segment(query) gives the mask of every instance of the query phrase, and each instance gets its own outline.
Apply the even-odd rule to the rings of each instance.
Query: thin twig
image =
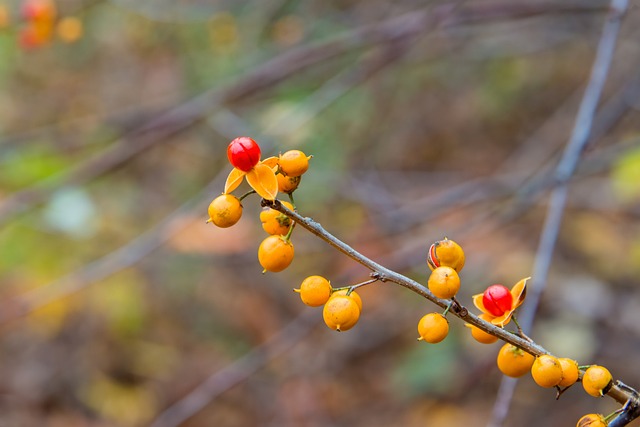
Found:
[[[382,44],[391,44],[407,41],[425,34],[431,29],[442,25],[453,26],[476,24],[482,22],[557,13],[597,13],[603,11],[602,7],[587,4],[561,5],[552,3],[540,5],[533,2],[514,5],[508,2],[478,7],[471,5],[459,10],[449,4],[411,12],[377,23],[360,27],[322,43],[307,45],[292,49],[258,66],[250,67],[251,71],[229,86],[220,89],[216,87],[147,121],[132,132],[118,139],[107,149],[59,175],[43,181],[5,197],[0,204],[0,225],[16,215],[45,202],[56,189],[76,185],[81,185],[104,174],[171,136],[183,131],[204,119],[216,109],[254,95],[260,91],[270,88],[297,72],[352,51]]]
[[[178,426],[196,414],[219,395],[245,380],[268,363],[287,351],[305,337],[314,326],[318,324],[316,312],[304,311],[299,316],[295,318],[286,326],[262,345],[255,347],[249,352],[221,370],[213,374],[186,396],[162,412],[152,423],[149,427],[173,427]]]
[[[221,184],[222,173],[196,195],[190,199],[159,223],[153,226],[147,231],[119,248],[48,284],[37,288],[4,302],[0,316],[0,325],[26,315],[58,299],[63,298],[79,291],[94,283],[101,281],[124,269],[136,264],[165,243],[182,229],[179,225],[185,216],[194,211],[204,211],[203,201],[215,193]]]
[[[527,305],[523,307],[520,316],[522,329],[528,332],[532,327],[539,301],[546,284],[549,270],[561,224],[568,193],[568,182],[576,168],[589,139],[596,111],[613,57],[623,14],[627,6],[627,0],[612,0],[610,13],[605,23],[596,53],[589,81],[579,108],[571,136],[555,172],[556,186],[551,194],[547,213],[535,259]],[[516,378],[504,377],[493,410],[492,417],[488,425],[492,427],[502,426],[507,415],[515,389]]]
[[[262,204],[271,208],[277,210],[290,217],[309,232],[318,237],[342,253],[369,269],[382,282],[391,282],[404,287],[418,294],[444,309],[450,306],[450,300],[441,299],[432,294],[427,287],[401,274],[391,270],[370,259],[328,232],[318,223],[312,219],[301,215],[289,209],[278,200],[272,201],[263,200]],[[465,306],[452,306],[449,313],[482,330],[518,347],[535,356],[551,353],[536,343],[523,338],[483,320],[469,312]],[[632,388],[625,389],[614,385],[607,395],[622,404],[635,397]]]
[[[443,308],[449,307],[450,301],[436,298],[426,287],[411,279],[387,268],[366,257],[348,245],[325,230],[320,224],[308,217],[304,217],[297,212],[291,211],[279,201],[270,201],[262,200],[263,204],[281,212],[295,220],[298,224],[336,249],[372,271],[382,282],[392,282],[411,290]],[[469,312],[463,305],[450,311],[453,315],[478,328],[520,348],[535,356],[550,353],[538,344],[523,338],[483,320]],[[630,387],[624,388],[615,384],[607,394],[609,396],[620,403],[624,403],[636,397],[637,392]]]

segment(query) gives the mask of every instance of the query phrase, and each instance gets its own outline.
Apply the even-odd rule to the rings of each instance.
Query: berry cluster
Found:
[[[233,168],[226,181],[224,193],[212,201],[209,207],[209,221],[220,227],[229,227],[238,222],[242,214],[242,199],[250,194],[256,193],[266,200],[274,202],[279,191],[289,195],[291,203],[281,202],[288,210],[296,212],[292,194],[297,188],[302,176],[308,169],[310,157],[297,149],[261,161],[261,149],[252,138],[240,137],[232,140],[227,149],[228,158]],[[498,352],[497,365],[502,374],[512,377],[520,377],[529,372],[537,385],[547,388],[556,388],[559,395],[580,380],[585,391],[592,396],[604,396],[613,386],[612,376],[606,368],[595,365],[580,367],[576,361],[568,358],[557,358],[549,354],[540,354],[535,348],[522,344],[525,349],[506,342]],[[462,311],[468,313],[455,297],[461,286],[460,272],[465,264],[465,254],[461,246],[453,240],[445,238],[428,247],[426,262],[431,271],[427,284],[429,290],[445,309],[443,313],[433,312],[424,315],[418,322],[418,340],[430,343],[438,343],[444,340],[450,331],[447,316],[453,307],[459,318]],[[353,285],[336,288],[324,277],[317,275],[307,277],[296,290],[304,304],[313,307],[323,306],[323,318],[326,325],[336,331],[348,331],[358,322],[362,309],[362,301],[355,289],[382,279],[379,274],[372,274],[372,279]],[[517,328],[514,335],[532,343],[517,323],[514,313],[525,301],[528,278],[523,278],[510,289],[500,284],[492,284],[483,293],[472,296],[472,301],[480,313],[478,317],[492,326],[480,328],[477,323],[467,324],[475,341],[490,345],[498,340],[499,330],[504,328],[513,320]],[[263,240],[258,251],[258,259],[265,271],[278,272],[288,267],[294,256],[294,248],[290,238],[296,222],[279,210],[268,207],[259,214],[263,229],[271,236]],[[578,427],[607,425],[608,419],[616,413],[607,417],[597,414],[589,414],[580,419]],[[253,190],[239,198],[230,194],[245,180]],[[298,217],[305,227],[304,221]]]
[[[295,209],[292,195],[299,185],[302,175],[308,170],[310,157],[298,150],[290,150],[276,157],[270,157],[261,161],[261,150],[256,141],[248,137],[239,137],[230,142],[227,148],[227,157],[233,168],[226,181],[223,194],[215,198],[208,207],[209,221],[222,229],[235,225],[241,219],[243,208],[241,203],[245,196],[255,193],[267,200],[274,200],[279,192],[288,194],[292,203],[282,202],[290,211]],[[258,261],[265,271],[278,272],[287,268],[294,258],[294,247],[291,241],[291,236],[295,224],[289,217],[271,208],[266,208],[260,215],[263,229],[270,235],[261,242],[258,251]],[[230,193],[240,186],[245,178],[252,190],[239,198]]]
[[[83,32],[83,25],[81,20],[73,16],[59,17],[56,3],[52,0],[24,0],[21,5],[19,13],[20,17],[19,24],[17,27],[18,35],[18,40],[21,47],[28,50],[45,46],[51,42],[56,36],[60,40],[66,43],[71,43],[81,39]],[[11,24],[11,13],[5,4],[0,4],[0,28],[9,28]]]
[[[323,311],[323,318],[326,325],[330,328],[337,331],[345,331],[352,328],[356,324],[359,319],[362,308],[362,300],[353,287],[337,288],[333,288],[328,280],[324,277],[315,275],[305,278],[301,284],[299,289],[293,289],[298,292],[303,303],[309,306],[314,307],[324,306]]]
[[[497,357],[498,368],[503,374],[512,377],[520,377],[530,372],[533,379],[539,386],[549,388],[556,387],[560,393],[577,382],[580,378],[581,371],[577,361],[567,358],[557,358],[546,353],[537,357],[507,342],[501,348]],[[460,279],[458,274],[465,264],[464,250],[455,242],[446,238],[431,245],[427,257],[427,263],[432,271],[428,281],[428,288],[437,298],[450,299],[456,304],[455,296],[460,287]],[[503,329],[514,318],[514,311],[524,302],[528,278],[524,278],[510,289],[500,284],[491,285],[481,294],[473,295],[474,304],[481,312],[479,318]],[[446,317],[451,305],[442,313],[430,313],[422,317],[418,324],[419,340],[431,343],[437,343],[445,339],[449,330],[449,324]],[[606,394],[613,384],[612,376],[606,368],[593,364],[587,368],[581,379],[584,390],[590,395],[598,397]],[[497,337],[473,325],[467,324],[474,339],[481,343],[489,344],[498,341]],[[608,418],[598,414],[588,414],[578,422],[578,427],[593,426],[606,426]],[[518,325],[519,334],[524,336]]]

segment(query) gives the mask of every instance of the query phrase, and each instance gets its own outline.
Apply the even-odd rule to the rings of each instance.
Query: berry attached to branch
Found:
[[[349,330],[356,324],[360,317],[361,309],[355,299],[351,295],[341,294],[333,294],[324,306],[323,311],[323,319],[328,327],[339,332]]]
[[[500,371],[505,375],[516,378],[522,376],[531,371],[535,358],[534,356],[511,344],[507,343],[502,346],[497,357],[497,365]]]
[[[547,354],[536,357],[531,369],[531,374],[535,382],[542,387],[549,388],[557,386],[563,380],[563,372],[561,364],[556,357]]]
[[[443,314],[439,313],[429,313],[421,318],[418,324],[418,330],[419,336],[418,340],[424,341],[430,343],[438,343],[444,340],[448,334],[449,330],[449,322]]]
[[[324,277],[315,275],[305,278],[301,284],[300,289],[294,289],[294,291],[298,292],[303,303],[312,307],[316,307],[324,305],[330,298],[333,290],[329,281]]]
[[[582,379],[582,384],[585,391],[590,395],[596,397],[602,396],[611,388],[613,381],[611,373],[604,367],[597,365],[591,365],[585,372]]]
[[[428,280],[428,288],[436,297],[444,299],[450,299],[456,295],[460,288],[460,279],[457,273],[453,268],[446,266],[440,266],[433,270]]]
[[[231,141],[227,148],[227,156],[232,166],[244,172],[248,172],[260,161],[261,151],[259,146],[256,141],[248,137],[238,137]]]
[[[429,249],[427,257],[427,262],[431,270],[433,270],[441,266],[447,266],[452,268],[458,272],[460,272],[464,266],[465,262],[465,255],[463,249],[456,242],[445,237],[445,238],[432,244]]]
[[[263,272],[279,272],[287,268],[292,262],[294,255],[294,247],[291,241],[282,236],[278,236],[272,235],[263,240],[258,249],[258,258],[260,265],[264,268]]]
[[[482,299],[483,305],[490,314],[496,317],[504,315],[507,311],[511,309],[513,301],[513,298],[509,290],[504,285],[495,284],[487,288],[483,294],[483,298]]]
[[[241,218],[243,209],[240,200],[232,195],[224,194],[214,199],[210,204],[208,208],[209,219],[207,223],[211,222],[221,228],[227,228],[236,224]]]

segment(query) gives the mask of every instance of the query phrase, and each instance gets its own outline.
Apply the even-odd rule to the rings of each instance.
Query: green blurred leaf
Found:
[[[456,353],[458,349],[457,342],[449,336],[439,344],[430,344],[422,342],[417,342],[414,348],[407,352],[397,364],[392,376],[394,384],[399,393],[409,397],[425,393],[438,394],[443,394],[451,389],[451,383],[456,381],[456,371],[455,366],[457,358]]]
[[[617,161],[612,170],[611,179],[615,195],[625,202],[630,202],[636,200],[640,197],[640,149],[636,149],[628,152]]]
[[[131,336],[142,330],[146,317],[146,308],[144,302],[144,296],[141,288],[143,284],[142,279],[135,271],[130,269],[122,272],[106,280],[98,286],[90,287],[90,302],[95,313],[103,316],[109,328],[116,334],[122,336]]]
[[[51,176],[64,170],[70,166],[70,161],[64,154],[64,152],[58,151],[44,144],[34,144],[27,150],[4,153],[2,159],[0,166],[0,186],[6,189],[13,190],[21,188],[34,183],[51,177]]]

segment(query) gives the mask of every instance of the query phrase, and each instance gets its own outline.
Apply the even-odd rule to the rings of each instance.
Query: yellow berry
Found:
[[[505,375],[516,378],[520,377],[530,371],[534,362],[535,358],[534,356],[511,344],[507,343],[500,350],[497,357],[497,364],[500,371]]]
[[[296,290],[300,295],[300,297],[304,304],[313,307],[323,306],[329,299],[332,291],[332,287],[329,281],[324,277],[315,275],[305,278],[301,284],[300,289]]]
[[[360,309],[354,298],[349,295],[334,295],[325,303],[323,310],[323,318],[327,326],[332,329],[338,331],[345,331],[352,328],[358,321],[360,314]]]
[[[460,245],[459,245],[454,241],[446,238],[436,242],[430,246],[427,256],[427,262],[431,271],[441,266],[447,266],[452,268],[458,272],[464,267],[465,261],[465,255]]]
[[[574,384],[578,380],[579,376],[579,371],[578,364],[575,360],[567,358],[558,358],[560,363],[563,371],[563,379],[558,385],[562,387],[568,387]]]
[[[355,291],[353,291],[348,295],[352,297],[358,306],[359,310],[362,311],[362,300],[358,293]],[[348,289],[340,289],[342,290],[337,290],[332,292],[331,297],[337,296],[340,295],[347,295],[348,291]]]
[[[499,339],[496,336],[492,335],[473,325],[469,324],[464,324],[471,329],[471,334],[474,339],[479,342],[485,344],[490,344],[495,342]],[[492,317],[482,312],[478,317],[483,320],[490,322],[492,319]]]
[[[224,194],[214,199],[210,204],[208,208],[208,212],[210,219],[206,222],[212,222],[217,226],[223,228],[231,227],[238,222],[242,215],[242,206],[239,199],[232,195]]]
[[[589,414],[582,416],[575,427],[607,427],[608,423],[605,419],[603,415],[599,414]]]
[[[261,265],[264,269],[264,271],[277,272],[281,271],[288,267],[292,261],[294,256],[294,248],[292,243],[281,236],[271,235],[262,241],[258,250],[258,258]]]
[[[292,221],[289,217],[274,209],[270,208],[265,208],[260,214],[260,220],[261,220],[263,229],[269,234],[274,235],[286,235],[290,228]],[[281,203],[289,209],[293,211],[293,206],[287,202],[283,202]]]
[[[276,175],[278,183],[278,190],[283,193],[290,194],[297,189],[299,185],[301,180],[301,176],[289,176],[279,173]]]
[[[310,156],[306,156],[301,150],[290,150],[279,156],[279,164],[281,172],[290,177],[297,177],[303,175],[308,169]]]
[[[428,280],[428,288],[436,297],[444,299],[449,299],[456,295],[456,294],[460,288],[460,279],[457,273],[452,267],[442,266],[433,270]]]
[[[553,356],[544,354],[536,358],[531,369],[531,373],[534,380],[539,386],[548,388],[556,386],[562,381],[563,373],[561,365],[557,358]]]
[[[583,387],[587,393],[595,397],[599,397],[608,391],[613,381],[611,373],[604,367],[597,365],[591,365],[585,372],[582,379],[582,383]]]
[[[429,343],[438,343],[445,339],[449,331],[449,323],[445,316],[439,313],[429,313],[421,318],[418,324],[418,330],[419,336],[418,340],[423,340]]]
[[[83,25],[81,20],[75,17],[66,17],[61,19],[57,25],[56,30],[59,38],[64,42],[68,43],[72,43],[78,40],[82,37],[83,33]]]
[[[2,4],[0,4],[0,29],[3,29],[9,26],[10,22],[10,14],[8,9],[6,5]]]

